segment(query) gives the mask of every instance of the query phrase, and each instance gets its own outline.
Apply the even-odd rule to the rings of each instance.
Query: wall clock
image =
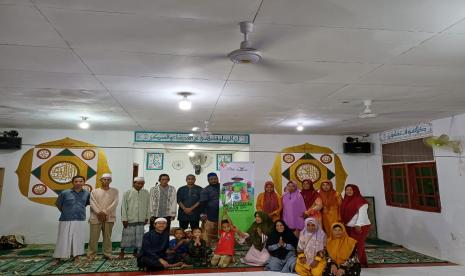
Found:
[[[173,160],[172,167],[177,170],[181,170],[184,166],[184,162],[181,160],[175,160],[174,162]]]

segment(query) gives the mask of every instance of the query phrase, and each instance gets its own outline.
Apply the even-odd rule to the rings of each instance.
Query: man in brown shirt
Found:
[[[116,208],[118,204],[118,190],[114,188],[110,188],[110,184],[112,181],[112,177],[110,173],[106,173],[101,176],[100,180],[102,185],[101,188],[95,189],[91,192],[90,199],[90,203],[91,209],[89,222],[90,224],[90,237],[89,246],[87,254],[88,258],[91,259],[95,258],[97,251],[97,246],[101,231],[103,234],[103,254],[105,259],[112,259],[112,248],[111,235],[116,216]]]

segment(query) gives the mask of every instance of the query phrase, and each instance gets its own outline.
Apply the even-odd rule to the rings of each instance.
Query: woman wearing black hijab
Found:
[[[278,271],[284,273],[290,273],[294,272],[296,260],[295,252],[297,247],[298,239],[294,234],[288,227],[285,222],[281,220],[277,220],[274,224],[274,228],[267,241],[267,248],[271,256],[266,264],[265,269],[271,271]]]

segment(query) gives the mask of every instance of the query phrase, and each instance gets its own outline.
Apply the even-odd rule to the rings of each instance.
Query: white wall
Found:
[[[263,183],[270,178],[268,174],[274,160],[275,152],[287,147],[307,143],[329,147],[339,154],[348,174],[347,182],[359,184],[364,195],[375,197],[379,237],[403,245],[408,248],[430,255],[463,264],[465,263],[465,206],[464,202],[465,190],[465,171],[462,177],[458,169],[458,159],[451,157],[436,157],[442,208],[442,214],[431,213],[386,206],[385,204],[378,136],[374,134],[370,140],[376,144],[374,155],[351,155],[341,154],[344,136],[294,135],[273,135],[251,134],[250,160],[255,162],[255,176],[257,194],[263,190]],[[0,151],[0,167],[5,167],[5,177],[3,194],[0,206],[0,235],[15,233],[25,235],[27,243],[55,243],[59,213],[56,208],[33,203],[20,194],[15,171],[21,157],[30,147],[24,145],[21,151]],[[139,163],[141,172],[148,179],[147,188],[152,187],[161,171],[145,172],[145,150],[133,149],[133,132],[114,132],[58,130],[37,130],[26,129],[19,130],[25,144],[36,144],[68,137],[88,142],[104,148],[114,180],[113,186],[119,189],[121,194],[131,186],[133,161]],[[166,155],[165,167],[172,178],[172,184],[182,185],[187,171],[180,173],[171,168],[171,161],[181,159],[185,160],[185,170],[190,168],[185,151]],[[450,118],[433,121],[434,134],[449,133]],[[465,137],[465,115],[456,117],[456,135]],[[247,152],[236,152],[233,156],[234,161],[247,161],[249,156]],[[198,178],[198,185],[206,186],[206,172],[215,169],[212,167],[205,170]],[[114,229],[113,240],[119,240],[121,235],[121,225],[117,223]],[[437,156],[450,153],[437,151]]]
[[[5,182],[0,211],[0,234],[18,233],[24,235],[28,243],[55,243],[59,213],[56,208],[31,202],[19,193],[15,171],[21,157],[30,147],[25,145],[21,151],[0,151],[0,166],[5,167]],[[155,183],[161,171],[145,171],[145,153],[150,149],[133,149],[133,132],[88,131],[70,130],[45,130],[19,129],[24,144],[37,144],[53,140],[61,139],[67,136],[76,139],[92,143],[103,148],[108,158],[110,168],[113,173],[113,186],[119,189],[121,194],[130,187],[131,183],[133,162],[139,163],[140,168],[139,174],[145,176],[147,189],[151,188]],[[341,153],[344,137],[336,136],[296,135],[271,135],[251,134],[250,151],[263,151],[250,153],[250,160],[255,162],[255,170],[257,194],[263,190],[263,183],[269,179],[268,173],[272,165],[276,151],[286,147],[307,143],[330,147],[336,152]],[[370,155],[352,156],[341,154],[342,161],[349,175],[348,181],[359,184],[362,188],[365,195],[372,195],[373,188],[368,177],[368,168],[376,163],[370,159],[376,158]],[[171,151],[165,154],[165,168],[162,172],[170,174],[172,184],[178,187],[184,185],[185,175],[193,171],[185,151]],[[207,185],[206,176],[208,172],[216,170],[216,152],[211,152],[212,162],[210,166],[204,169],[201,175],[197,176],[199,186]],[[233,161],[249,161],[248,147],[244,147],[241,151],[233,152]],[[185,167],[180,171],[173,169],[171,165],[173,160],[183,160]],[[119,240],[121,235],[121,225],[117,222],[114,229],[113,240]],[[120,215],[117,211],[118,221]]]
[[[381,172],[377,171],[373,175],[376,184],[375,195],[377,199],[377,205],[378,231],[381,238],[400,244],[410,249],[429,255],[461,264],[465,264],[465,169],[460,176],[459,165],[459,160],[451,151],[435,150],[441,204],[442,208],[442,213],[433,213],[386,206],[384,198],[384,189]],[[461,138],[463,145],[465,136],[465,114],[455,117],[455,122],[451,130],[451,118],[447,118],[433,121],[433,135],[448,134],[453,138]]]
[[[0,166],[5,168],[4,188],[0,208],[0,235],[14,233],[24,235],[27,243],[55,243],[58,223],[59,211],[55,207],[37,204],[29,200],[20,193],[18,186],[18,179],[15,173],[20,159],[24,153],[34,146],[23,146],[21,150],[17,151],[0,151]],[[128,189],[131,185],[133,157],[133,150],[131,149],[133,138],[133,132],[116,132],[57,130],[42,130],[18,129],[19,132],[23,139],[23,144],[37,144],[60,139],[67,137],[91,143],[104,148],[108,160],[109,166],[113,174],[113,181],[112,185],[122,191]],[[116,240],[120,239],[121,233],[121,224],[116,224],[114,230],[114,237]],[[121,148],[105,148],[106,147],[123,147]],[[117,211],[118,220],[120,215]]]
[[[359,185],[364,195],[369,196],[373,195],[375,187],[373,183],[372,169],[380,170],[380,168],[376,168],[376,164],[380,167],[379,155],[367,154],[343,154],[342,146],[346,136],[326,135],[274,135],[252,134],[250,147],[251,151],[251,161],[255,161],[255,182],[257,194],[263,191],[264,183],[272,178],[268,174],[274,162],[275,154],[284,148],[298,145],[306,143],[328,147],[340,156],[342,163],[348,174],[347,183],[353,183]],[[378,136],[369,138],[376,140]]]
[[[157,181],[160,174],[165,173],[170,176],[170,182],[169,184],[177,188],[186,185],[185,178],[188,174],[193,174],[195,175],[193,166],[190,162],[188,155],[187,156],[188,151],[178,150],[165,150],[157,149],[159,150],[136,149],[136,157],[134,162],[139,163],[141,168],[140,169],[146,181],[146,188],[148,189],[154,186]],[[216,154],[221,154],[228,153],[233,154],[233,161],[248,161],[248,152],[240,152],[234,153],[230,151],[200,151],[201,152],[209,155],[210,162],[208,166],[204,167],[199,175],[196,175],[196,184],[202,187],[208,186],[207,175],[208,173],[213,172],[220,173],[216,169]],[[146,170],[146,152],[159,152],[164,153],[164,166],[163,170]],[[176,161],[179,160],[183,162],[184,166],[181,170],[174,169],[172,165],[174,160]],[[212,150],[215,146],[210,146]]]
[[[20,151],[6,150],[0,151],[0,167],[5,168],[4,188],[0,208],[0,235],[10,234],[12,233],[24,235],[27,243],[55,243],[58,223],[59,211],[54,207],[35,203],[30,201],[20,193],[18,186],[18,179],[15,172],[22,155],[36,144],[62,139],[68,137],[94,144],[100,147],[105,151],[113,178],[112,186],[120,190],[120,199],[123,193],[132,186],[132,168],[134,162],[139,164],[139,174],[146,177],[146,189],[153,187],[160,173],[168,173],[171,177],[171,184],[177,187],[185,185],[185,176],[193,172],[193,168],[189,161],[186,151],[165,151],[164,171],[145,171],[145,157],[147,151],[158,151],[160,150],[134,149],[133,132],[109,131],[52,130],[17,129],[23,139],[23,144],[31,144],[31,146],[23,146]],[[233,153],[233,161],[248,161],[248,148],[244,147],[245,152],[224,151],[220,152],[211,152],[212,161],[209,167],[203,169],[202,173],[197,178],[197,184],[203,187],[207,185],[207,174],[212,171],[216,171],[216,153]],[[117,242],[121,239],[120,207],[117,208],[117,222],[114,227],[112,239]],[[183,170],[175,170],[172,166],[172,160],[182,160],[185,166]],[[89,216],[89,207],[86,214]],[[177,221],[173,224],[177,226]],[[148,145],[152,147],[157,145]],[[88,235],[86,231],[86,240]]]
[[[157,183],[160,174],[165,173],[170,176],[170,180],[169,184],[173,186],[177,189],[185,185],[186,185],[185,179],[188,174],[193,174],[195,175],[193,166],[190,162],[188,154],[188,150],[177,150],[147,149],[135,149],[134,162],[139,163],[139,175],[144,177],[146,182],[145,187],[148,191]],[[196,175],[196,184],[202,187],[206,187],[208,184],[207,177],[208,173],[213,172],[220,173],[216,169],[216,154],[230,153],[233,154],[233,161],[248,161],[248,152],[240,152],[236,153],[224,151],[204,151],[201,150],[197,151],[209,155],[209,160],[208,165],[204,167],[199,175]],[[163,170],[146,170],[146,158],[147,152],[158,152],[164,154],[164,165]],[[180,170],[172,168],[173,161],[182,161],[185,166]],[[175,219],[172,223],[173,228],[179,226],[179,222]],[[210,150],[214,149],[215,146],[210,146]],[[160,149],[164,146],[158,145]]]

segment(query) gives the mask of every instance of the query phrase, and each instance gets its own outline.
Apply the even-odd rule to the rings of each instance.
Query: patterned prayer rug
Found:
[[[129,254],[122,260],[116,260],[107,261],[100,255],[92,261],[88,261],[83,257],[79,263],[72,261],[61,262],[55,266],[51,257],[53,253],[53,245],[32,245],[21,249],[11,250],[4,252],[0,251],[0,275],[55,275],[96,273],[107,272],[129,272],[138,271],[136,260]],[[385,241],[378,240],[372,241],[367,245],[368,264],[379,265],[386,265],[390,264],[394,265],[411,264],[421,265],[436,264],[448,264],[448,262],[424,255]],[[251,269],[251,267],[240,263],[240,258],[246,255],[248,247],[238,246],[236,248],[235,262],[228,267],[232,269]],[[114,244],[114,253],[116,256],[119,251],[119,244]],[[201,273],[203,268],[197,269]],[[175,270],[182,270],[180,267]]]

